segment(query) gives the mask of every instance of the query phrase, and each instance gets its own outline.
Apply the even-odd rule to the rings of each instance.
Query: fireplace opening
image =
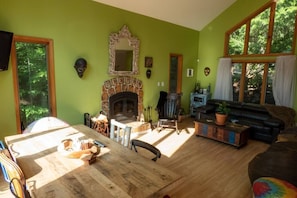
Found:
[[[138,96],[136,93],[130,92],[120,92],[109,97],[109,111],[110,115],[108,116],[112,119],[115,119],[122,122],[133,121],[137,120],[138,110]]]

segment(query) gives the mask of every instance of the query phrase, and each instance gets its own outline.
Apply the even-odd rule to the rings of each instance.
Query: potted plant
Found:
[[[216,110],[216,124],[219,125],[225,125],[228,115],[230,111],[230,110],[227,106],[227,105],[226,101],[222,101],[224,102],[218,103],[218,108]]]

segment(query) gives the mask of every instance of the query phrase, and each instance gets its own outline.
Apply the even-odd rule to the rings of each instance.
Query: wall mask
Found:
[[[84,58],[80,58],[76,60],[75,63],[74,67],[79,77],[82,78],[84,73],[87,68],[87,62]]]
[[[151,76],[151,70],[149,69],[147,69],[146,73],[146,77],[149,79]]]
[[[206,76],[208,76],[210,72],[210,68],[209,67],[205,67],[204,70],[205,77]]]

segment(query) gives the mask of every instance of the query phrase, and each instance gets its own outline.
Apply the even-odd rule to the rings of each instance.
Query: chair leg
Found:
[[[175,125],[176,131],[179,136],[180,133],[178,127],[177,120],[175,120]]]
[[[161,131],[160,126],[160,122],[162,121],[158,121],[157,126],[157,131],[160,132]]]
[[[157,130],[158,132],[162,131],[164,129],[164,125],[163,127],[164,123],[163,122],[165,121],[160,120],[158,121]]]

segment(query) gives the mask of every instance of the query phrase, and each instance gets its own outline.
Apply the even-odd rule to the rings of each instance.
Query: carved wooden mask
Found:
[[[205,77],[206,76],[208,76],[210,72],[210,68],[209,67],[205,67],[204,70]]]

